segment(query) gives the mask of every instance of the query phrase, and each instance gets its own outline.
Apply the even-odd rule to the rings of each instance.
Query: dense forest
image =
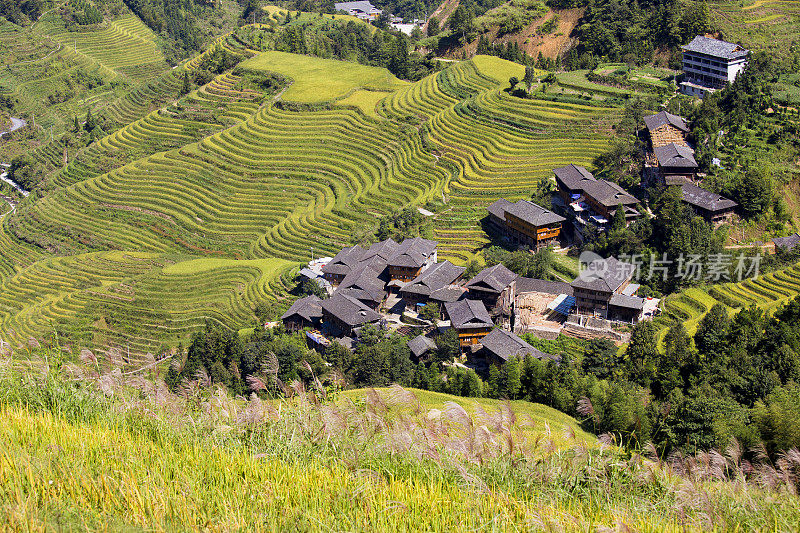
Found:
[[[43,8],[43,0],[0,0],[0,15],[11,22],[22,25],[38,19],[42,12]]]
[[[629,346],[622,353],[608,340],[585,341],[561,337],[556,341],[545,341],[526,335],[526,340],[544,351],[561,356],[561,362],[511,358],[502,366],[491,365],[481,376],[471,369],[444,364],[459,354],[458,341],[452,329],[434,338],[438,348],[425,360],[413,364],[406,337],[372,327],[365,329],[354,352],[334,342],[321,353],[307,348],[304,335],[262,330],[246,341],[218,324],[208,324],[206,330],[195,335],[187,350],[179,350],[166,378],[173,389],[201,374],[240,395],[255,390],[278,395],[293,379],[332,390],[344,387],[386,386],[392,383],[462,396],[519,399],[545,404],[579,418],[585,428],[598,434],[610,433],[620,442],[637,449],[652,441],[664,453],[676,450],[687,452],[726,447],[734,437],[748,450],[764,443],[770,453],[800,445],[800,311],[800,298],[796,298],[770,316],[753,306],[731,317],[723,305],[714,306],[691,336],[679,322],[672,323],[663,341],[663,354],[658,351],[657,326],[648,320],[635,326]]]

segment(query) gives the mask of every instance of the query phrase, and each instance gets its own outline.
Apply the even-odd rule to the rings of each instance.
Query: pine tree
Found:
[[[519,360],[515,357],[510,357],[506,362],[504,366],[505,382],[506,389],[505,392],[509,399],[515,399],[518,397],[521,387],[520,365]]]
[[[489,370],[489,374],[487,386],[485,391],[487,396],[495,398],[499,398],[501,391],[501,374],[499,368],[495,365],[491,365]]]

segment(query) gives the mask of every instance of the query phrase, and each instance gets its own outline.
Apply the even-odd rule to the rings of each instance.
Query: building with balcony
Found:
[[[559,236],[564,218],[530,201],[520,200],[514,203],[504,199],[500,199],[489,206],[489,221],[514,244],[528,246],[534,250],[552,244]]]
[[[727,84],[733,82],[738,74],[746,67],[750,51],[736,44],[702,36],[697,36],[688,44],[683,46],[683,68],[685,75],[684,81],[680,84],[681,92],[688,95],[702,97],[709,92],[722,88]]]
[[[607,230],[620,205],[624,210],[626,225],[642,216],[635,207],[640,202],[637,198],[628,193],[617,184],[609,181],[596,179],[588,170],[581,166],[572,164],[553,170],[558,188],[558,195],[566,207],[567,213],[572,216],[579,230],[587,224],[592,224],[603,230]]]

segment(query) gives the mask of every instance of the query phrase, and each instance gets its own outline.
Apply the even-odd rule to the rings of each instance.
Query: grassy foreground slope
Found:
[[[627,458],[614,449],[586,442],[552,420],[553,433],[562,432],[562,444],[556,445],[549,430],[525,434],[528,423],[525,414],[479,401],[484,412],[470,415],[457,405],[455,397],[418,398],[419,392],[396,388],[385,392],[350,391],[353,402],[308,402],[305,395],[278,402],[232,399],[223,392],[190,387],[179,397],[138,377],[105,375],[94,382],[112,398],[99,396],[89,382],[64,382],[50,374],[43,382],[13,379],[0,372],[0,527],[11,530],[72,529],[90,530],[143,529],[153,530],[452,531],[479,530],[505,531],[554,530],[692,531],[722,525],[749,530],[790,531],[797,516],[797,498],[779,484],[769,493],[746,481],[712,480],[709,458],[689,459],[679,467],[689,469],[685,478],[675,474],[668,465],[638,456]],[[719,455],[733,472],[740,466]],[[125,400],[130,391],[133,386],[135,401]]]

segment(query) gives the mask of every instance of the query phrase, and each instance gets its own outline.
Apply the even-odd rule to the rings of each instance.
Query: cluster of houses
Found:
[[[359,1],[339,2],[334,4],[334,8],[336,12],[342,12],[360,19],[367,22],[372,22],[378,19],[384,11],[372,5],[368,0],[357,0]],[[415,28],[419,28],[426,22],[423,20],[415,20],[410,23],[403,23],[403,17],[391,16],[389,20],[391,27],[408,35],[412,33]]]
[[[502,265],[489,266],[470,279],[464,279],[465,268],[437,258],[437,242],[417,237],[397,242],[389,239],[364,247],[358,245],[342,249],[335,257],[314,260],[299,274],[319,284],[330,297],[307,296],[296,301],[281,319],[289,331],[305,330],[311,342],[324,345],[333,339],[352,346],[364,326],[371,325],[400,329],[409,318],[426,331],[408,342],[412,356],[420,360],[437,347],[429,334],[438,329],[454,328],[463,351],[482,356],[489,364],[529,354],[539,358],[557,359],[530,346],[516,334],[535,330],[535,325],[548,322],[566,326],[586,323],[574,317],[597,321],[634,323],[656,313],[657,301],[637,296],[638,285],[632,282],[636,266],[610,258],[595,266],[596,275],[580,276],[570,283],[523,278]],[[572,164],[553,170],[557,191],[550,210],[527,200],[512,202],[502,198],[488,206],[488,225],[510,244],[536,250],[558,242],[566,228],[579,240],[590,225],[604,232],[622,209],[626,225],[643,216],[641,202],[614,182],[598,179],[584,167]],[[643,118],[649,142],[642,186],[663,185],[681,187],[682,200],[713,225],[731,221],[737,203],[697,186],[698,166],[687,138],[691,130],[683,118],[665,111]],[[736,45],[699,36],[683,48],[685,77],[680,90],[700,97],[731,82],[744,67],[750,52]],[[336,3],[334,8],[365,20],[375,20],[382,12],[367,1]],[[434,303],[441,313],[433,322],[420,320],[418,310]],[[781,244],[790,248],[800,243],[800,234],[785,238]]]
[[[579,277],[571,283],[541,280],[521,277],[500,264],[485,268],[470,279],[464,278],[465,268],[446,261],[437,262],[437,243],[423,238],[411,238],[398,243],[389,238],[368,247],[354,246],[342,249],[335,257],[312,261],[300,274],[313,280],[328,291],[330,297],[307,296],[296,301],[280,319],[288,331],[306,330],[310,343],[323,346],[336,341],[351,347],[365,326],[373,325],[391,329],[407,328],[408,318],[427,332],[411,340],[409,346],[415,358],[420,359],[435,346],[430,335],[444,328],[454,328],[462,350],[479,361],[499,362],[515,356],[553,357],[536,350],[516,334],[531,331],[518,321],[518,309],[525,298],[538,298],[548,304],[541,309],[555,323],[564,323],[570,314],[580,314],[615,321],[636,322],[642,318],[646,300],[635,296],[638,286],[631,283],[634,266],[608,259],[597,278],[588,280]],[[514,233],[527,239],[552,233],[552,229],[543,232],[530,230],[538,224],[551,229],[562,218],[529,202],[500,203]],[[440,310],[439,319],[432,322],[420,320],[418,310],[435,303]]]

